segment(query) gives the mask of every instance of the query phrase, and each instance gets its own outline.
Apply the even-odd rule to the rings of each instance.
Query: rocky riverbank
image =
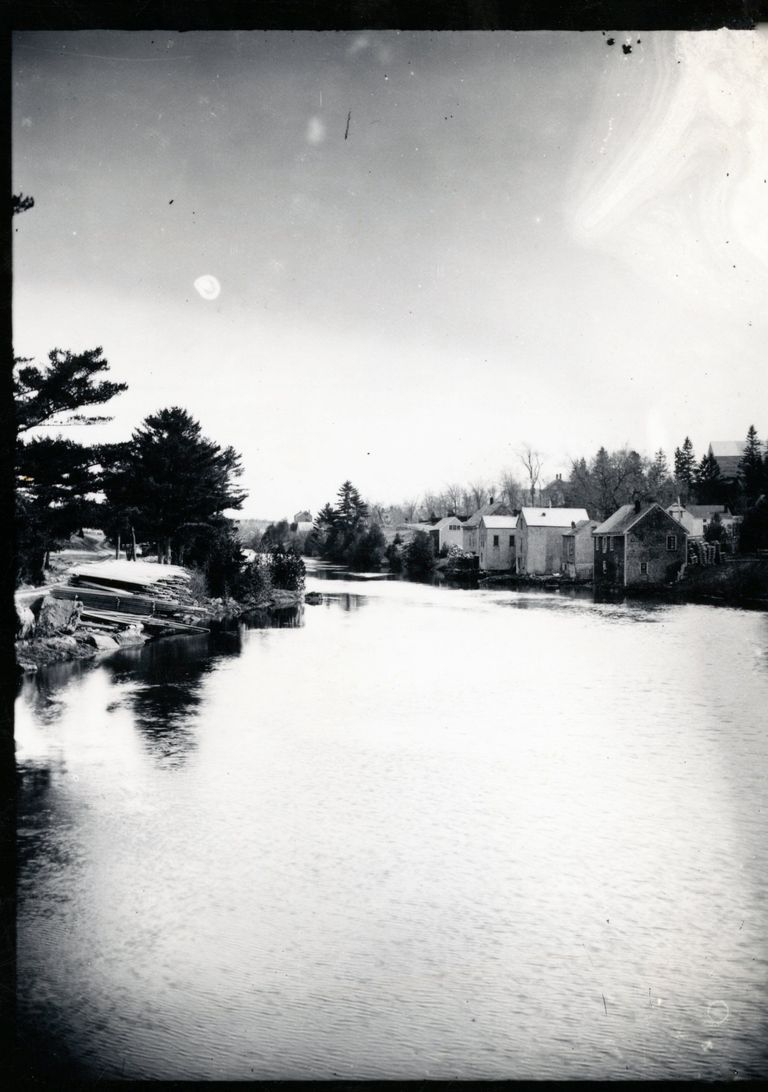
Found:
[[[206,633],[209,625],[240,617],[252,612],[279,610],[298,607],[304,600],[304,592],[272,588],[259,599],[240,601],[229,598],[208,598],[192,587],[180,588],[177,577],[173,601],[169,601],[167,591],[157,584],[157,593],[148,592],[149,599],[127,590],[125,579],[120,579],[117,566],[101,567],[98,573],[99,586],[95,582],[96,570],[74,573],[73,584],[37,589],[22,589],[17,596],[16,607],[17,623],[15,649],[17,665],[24,674],[54,663],[89,659],[132,646],[138,646],[165,635]],[[149,568],[130,566],[129,573],[132,578],[153,576]]]

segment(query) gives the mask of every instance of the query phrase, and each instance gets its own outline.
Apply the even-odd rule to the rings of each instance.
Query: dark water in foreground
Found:
[[[284,628],[239,628],[207,638],[172,638],[92,664],[53,668],[27,683],[16,708],[20,776],[19,1009],[22,1032],[40,1055],[90,1077],[166,1078],[393,1077],[744,1077],[768,1073],[768,841],[766,833],[768,618],[762,614],[693,606],[608,605],[533,593],[452,590],[397,582],[311,581],[326,598]]]

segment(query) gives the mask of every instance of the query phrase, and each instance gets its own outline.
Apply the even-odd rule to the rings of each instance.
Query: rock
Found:
[[[45,637],[63,633],[72,633],[79,623],[82,606],[81,600],[69,600],[57,599],[47,595],[42,602],[37,621],[37,635]]]
[[[272,606],[276,608],[283,608],[297,606],[301,603],[301,593],[282,589],[274,589],[270,596]]]
[[[30,607],[16,603],[16,635],[17,639],[26,639],[34,635],[36,626],[35,616]]]
[[[147,635],[142,631],[143,627],[139,626],[132,626],[128,629],[122,630],[114,636],[120,647],[127,647],[139,645],[143,645],[148,639]]]
[[[110,651],[119,648],[118,641],[114,638],[106,634],[93,632],[88,632],[86,636],[86,642],[100,651]]]
[[[91,648],[85,649],[73,636],[57,636],[49,638],[17,641],[15,645],[17,663],[26,671],[34,670],[38,667],[53,663],[92,656],[94,654]]]
[[[312,605],[317,605],[323,603],[323,597],[321,593],[314,591],[305,594],[305,603]]]

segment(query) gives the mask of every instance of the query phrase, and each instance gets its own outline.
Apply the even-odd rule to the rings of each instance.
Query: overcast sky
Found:
[[[700,456],[710,439],[741,439],[750,423],[768,432],[768,83],[768,32],[620,34],[611,47],[602,33],[431,33],[137,32],[19,33],[14,48],[14,190],[34,195],[35,209],[15,219],[14,310],[16,353],[43,358],[53,346],[77,350],[99,345],[130,391],[112,402],[113,423],[89,431],[93,439],[124,439],[148,412],[178,403],[199,419],[207,435],[242,452],[248,496],[242,515],[274,519],[323,504],[349,476],[369,500],[389,503],[509,468],[523,476],[515,454],[525,440],[543,452],[545,479],[601,445],[672,450],[689,433]]]

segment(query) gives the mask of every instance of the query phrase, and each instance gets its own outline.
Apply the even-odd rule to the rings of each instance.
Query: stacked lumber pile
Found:
[[[69,584],[52,587],[50,594],[57,599],[79,601],[82,605],[81,620],[89,627],[111,630],[138,626],[153,635],[176,633],[207,633],[207,609],[195,603],[189,584],[189,573],[180,567],[138,562],[106,561],[76,566],[69,571]]]

